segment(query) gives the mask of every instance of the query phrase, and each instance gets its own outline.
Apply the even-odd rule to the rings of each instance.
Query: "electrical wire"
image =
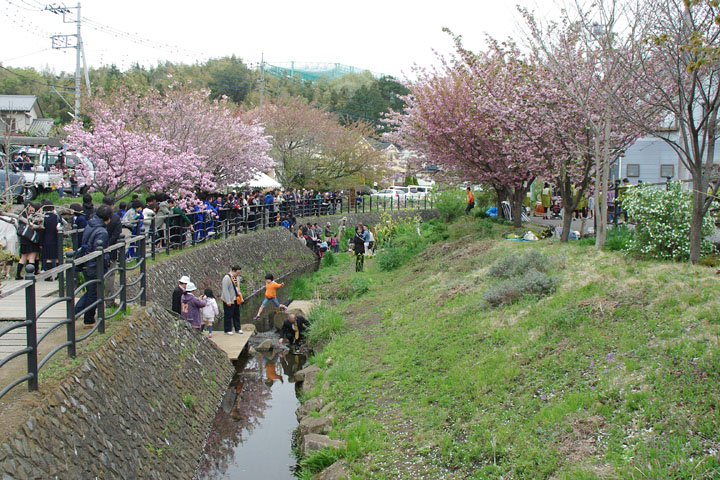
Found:
[[[40,11],[44,10],[42,8],[38,8],[36,7],[30,8],[27,6],[20,5],[16,3],[11,0],[5,0],[7,3],[19,9],[21,9],[27,11]],[[33,6],[26,2],[22,2],[26,5],[30,5],[31,7]]]
[[[22,55],[17,56],[15,57],[4,59],[0,59],[0,63],[8,62],[10,61],[19,59],[34,55],[38,53],[39,53],[51,50],[50,48],[46,48],[44,49],[38,50],[33,52]]]
[[[74,87],[63,86],[57,85],[41,82],[16,72],[7,68],[3,66],[0,66],[0,69],[22,78],[28,81],[41,85],[49,87],[53,87],[59,89],[69,91],[74,91]]]
[[[133,33],[130,33],[85,17],[83,20],[83,25],[102,33],[137,44],[151,48],[194,58],[207,56],[206,53],[195,51],[178,46],[152,40]]]

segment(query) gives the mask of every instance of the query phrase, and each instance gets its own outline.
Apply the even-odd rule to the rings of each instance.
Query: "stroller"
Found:
[[[549,208],[548,217],[552,219],[558,219],[562,217],[562,212],[561,197],[552,197],[551,204]]]

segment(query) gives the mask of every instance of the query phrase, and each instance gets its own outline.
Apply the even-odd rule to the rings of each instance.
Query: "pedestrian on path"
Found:
[[[274,281],[274,276],[268,273],[265,277],[266,283],[265,297],[259,309],[257,315],[252,319],[257,320],[260,316],[265,306],[270,302],[274,303],[276,307],[282,310],[286,309],[285,306],[280,304],[277,298],[277,290],[283,287],[285,283],[278,283]]]
[[[362,226],[358,225],[356,228],[356,232],[353,241],[353,250],[356,257],[356,272],[362,272],[364,267],[364,260],[365,248],[363,232]]]
[[[233,326],[238,333],[242,334],[240,319],[240,305],[244,302],[239,286],[239,273],[242,268],[238,265],[233,265],[230,270],[223,278],[222,283],[221,300],[223,301],[224,325],[224,331],[226,335],[233,335]]]
[[[206,302],[206,306],[202,308],[201,312],[202,316],[202,326],[201,331],[205,328],[207,328],[209,338],[212,338],[212,330],[214,322],[219,313],[218,306],[211,288],[205,288],[204,295]]]
[[[471,189],[472,188],[468,186],[466,189],[467,191],[467,203],[465,211],[466,215],[469,215],[471,210],[475,207],[475,202],[474,195]]]

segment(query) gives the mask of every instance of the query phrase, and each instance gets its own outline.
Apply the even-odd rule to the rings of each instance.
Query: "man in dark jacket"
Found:
[[[108,235],[106,227],[112,216],[112,212],[109,206],[105,205],[101,205],[90,220],[83,234],[81,245],[87,245],[89,251],[93,252],[108,245]],[[102,283],[89,285],[75,307],[78,312],[95,303],[98,297],[98,288],[103,288]],[[104,254],[82,264],[86,283],[87,282],[98,278],[97,265],[98,260],[103,262],[106,267],[109,263],[109,254]],[[84,328],[91,328],[95,323],[95,318],[96,306],[94,306],[84,313]]]
[[[110,221],[106,226],[108,237],[108,242],[106,246],[111,246],[119,242],[119,238],[122,233],[121,217],[114,211],[115,199],[113,196],[105,196],[101,203],[110,207],[112,214]],[[105,286],[105,297],[111,297],[115,292],[115,272],[106,277]],[[109,255],[109,262],[108,269],[114,268],[118,260],[118,250],[113,250]],[[111,307],[114,303],[114,299],[106,302],[106,306]]]
[[[281,335],[282,337],[279,341],[281,344],[285,342],[290,346],[299,344],[300,342],[304,340],[306,331],[309,326],[309,322],[301,315],[290,314],[286,320],[285,320],[281,329]]]
[[[172,296],[172,305],[171,309],[178,314],[181,314],[182,301],[182,297],[185,292],[186,285],[190,282],[189,276],[182,276],[179,280],[177,285],[174,290]]]
[[[89,193],[83,194],[83,202],[82,206],[83,214],[88,221],[95,213],[95,208],[92,202],[92,197]]]

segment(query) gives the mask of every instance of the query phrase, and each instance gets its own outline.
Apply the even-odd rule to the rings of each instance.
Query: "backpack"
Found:
[[[92,253],[95,242],[97,235],[95,234],[99,231],[97,230],[104,227],[98,226],[92,228],[88,236],[88,243],[81,243],[80,248],[76,251],[74,259],[78,259],[81,258],[91,253]],[[80,272],[86,267],[86,263],[75,266],[75,271]]]

